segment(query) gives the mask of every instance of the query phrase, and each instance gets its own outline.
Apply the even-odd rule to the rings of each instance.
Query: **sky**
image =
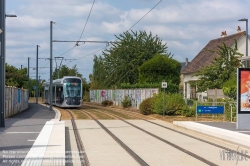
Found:
[[[246,31],[246,22],[240,22],[237,20],[250,17],[250,0],[149,0],[56,0],[6,0],[6,14],[14,14],[18,16],[14,18],[10,17],[6,17],[6,63],[19,68],[28,66],[28,57],[30,57],[30,76],[35,79],[36,73],[36,60],[37,46],[38,44],[39,65],[38,72],[41,79],[49,80],[49,67],[50,49],[50,21],[54,22],[52,28],[53,40],[74,41],[82,40],[89,41],[116,41],[115,35],[119,35],[128,30],[132,27],[132,31],[137,31],[142,30],[157,36],[168,46],[167,50],[173,54],[173,58],[180,62],[185,62],[186,57],[190,62],[208,42],[213,39],[220,38],[222,31],[226,31],[228,36],[237,32],[237,26],[241,27],[242,31]],[[76,65],[79,73],[89,81],[89,74],[92,73],[94,55],[101,56],[106,44],[104,43],[80,43],[80,46],[75,47],[76,42],[53,42],[53,47],[52,51],[53,57],[64,57],[62,64],[71,68]],[[61,59],[53,60],[53,70],[60,65]]]

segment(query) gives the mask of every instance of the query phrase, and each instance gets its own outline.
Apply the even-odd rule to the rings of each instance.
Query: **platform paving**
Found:
[[[0,165],[21,165],[25,157],[28,153],[33,144],[43,128],[46,122],[49,121],[55,117],[55,112],[51,111],[47,108],[41,105],[33,103],[29,103],[29,107],[28,109],[6,119],[5,122],[5,127],[0,127]]]
[[[210,126],[219,128],[228,130],[237,132],[242,133],[249,135],[250,135],[250,130],[246,130],[236,129],[236,123],[234,122],[195,122],[197,123],[204,124]]]
[[[223,140],[231,143],[236,145],[240,147],[241,146],[248,148],[250,148],[250,136],[248,130],[237,130],[235,124],[227,122],[200,122],[182,121],[174,121],[173,124],[180,127],[187,129],[204,134]]]

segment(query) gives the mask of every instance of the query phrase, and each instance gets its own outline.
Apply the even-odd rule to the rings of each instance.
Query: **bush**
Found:
[[[123,108],[127,108],[132,106],[132,102],[130,98],[127,96],[125,96],[124,101],[123,99],[122,104]]]
[[[113,105],[113,101],[109,100],[104,100],[104,102],[103,100],[101,104],[104,106],[109,106]]]
[[[152,100],[152,98],[148,98],[144,100],[143,100],[139,107],[139,109],[141,113],[141,114],[146,115],[152,114],[153,112],[152,102],[151,104]]]
[[[152,102],[153,112],[157,113],[158,114],[163,114],[163,104],[164,94],[165,96],[165,109],[166,115],[173,115],[180,114],[184,106],[186,106],[185,100],[183,99],[182,95],[176,93],[172,94],[165,94],[161,92],[160,93],[154,96],[153,97]]]
[[[182,115],[188,117],[192,117],[196,115],[196,107],[194,104],[192,107],[184,106],[181,112]]]

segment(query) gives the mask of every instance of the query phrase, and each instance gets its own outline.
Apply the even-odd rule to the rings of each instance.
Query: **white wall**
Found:
[[[246,56],[246,36],[245,35],[241,37],[237,42],[238,48],[238,53],[239,51],[242,55],[243,53],[243,57]],[[248,57],[249,55],[250,41],[249,37],[248,40]]]

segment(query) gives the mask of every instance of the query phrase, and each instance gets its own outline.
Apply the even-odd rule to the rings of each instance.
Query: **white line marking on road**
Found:
[[[0,132],[1,133],[5,134],[3,133],[10,134],[24,134],[37,133],[41,133],[39,132]]]

